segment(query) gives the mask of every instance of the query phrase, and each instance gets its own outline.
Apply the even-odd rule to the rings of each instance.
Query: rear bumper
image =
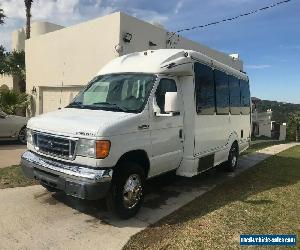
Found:
[[[82,199],[93,200],[99,199],[105,197],[110,188],[113,171],[111,168],[107,169],[95,169],[53,160],[36,154],[30,151],[26,151],[21,158],[21,166],[25,176],[35,179],[48,186],[65,192],[66,194],[77,197]]]

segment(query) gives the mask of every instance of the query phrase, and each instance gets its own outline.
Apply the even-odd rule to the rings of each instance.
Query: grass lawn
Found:
[[[12,166],[0,169],[0,189],[16,187],[23,186],[27,186],[36,184],[38,183],[34,180],[26,178],[23,174],[20,166],[18,165],[14,165],[16,166]]]
[[[123,249],[240,249],[239,240],[240,234],[297,234],[298,246],[299,248],[300,232],[300,145],[281,153],[266,160],[254,167],[244,172],[237,177],[226,182],[215,188],[211,191],[196,199],[160,221],[141,232],[133,236]],[[263,249],[255,247],[250,248],[242,247],[242,249]],[[273,247],[267,249],[278,249]]]

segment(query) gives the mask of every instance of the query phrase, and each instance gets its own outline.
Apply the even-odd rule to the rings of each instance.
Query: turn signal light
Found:
[[[106,140],[98,140],[100,141],[96,141],[96,158],[98,159],[102,159],[106,158],[109,154],[111,144],[110,141]]]

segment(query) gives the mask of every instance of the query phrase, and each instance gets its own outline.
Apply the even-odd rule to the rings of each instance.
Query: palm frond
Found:
[[[3,24],[4,22],[5,17],[6,17],[2,8],[0,8],[0,24]]]
[[[19,109],[24,109],[29,107],[30,105],[30,97],[28,94],[24,93],[20,93],[13,90],[0,90],[0,110],[1,110],[8,114],[16,114],[16,111]]]
[[[26,77],[25,70],[25,52],[23,51],[17,51],[15,50],[11,52],[5,52],[4,48],[2,46],[2,50],[0,47],[0,74],[11,75],[16,76],[21,80],[25,80],[25,75]]]

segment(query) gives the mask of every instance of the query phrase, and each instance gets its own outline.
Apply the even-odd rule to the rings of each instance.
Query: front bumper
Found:
[[[21,167],[26,177],[36,179],[45,185],[63,191],[67,194],[83,199],[94,200],[105,197],[110,188],[113,171],[111,168],[105,169],[95,169],[55,160],[41,156],[30,151],[26,151],[21,158]]]

